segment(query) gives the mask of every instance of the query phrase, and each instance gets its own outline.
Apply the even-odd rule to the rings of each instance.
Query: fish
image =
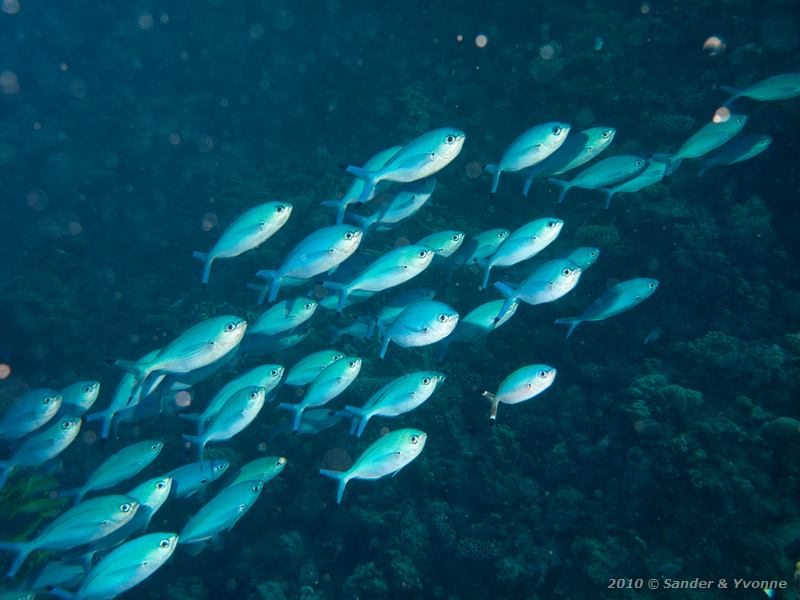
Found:
[[[732,95],[725,101],[724,106],[728,106],[741,97],[746,97],[754,100],[763,101],[768,101],[788,99],[800,95],[800,73],[786,73],[769,77],[754,83],[743,89],[739,89],[728,86],[720,86],[720,89]]]
[[[40,428],[52,420],[59,411],[63,400],[59,393],[49,388],[37,388],[24,393],[7,409],[0,424],[0,441],[13,442]]]
[[[567,254],[563,258],[576,264],[584,271],[585,271],[594,264],[600,255],[600,249],[593,247],[579,247]]]
[[[108,489],[125,480],[135,476],[153,462],[158,456],[163,448],[163,442],[155,440],[145,440],[126,447],[120,450],[107,459],[94,470],[84,485],[61,493],[60,496],[74,496],[75,503],[80,502],[88,492]]]
[[[595,189],[609,186],[634,176],[643,171],[648,165],[648,159],[635,155],[619,155],[605,159],[593,164],[580,172],[572,180],[565,180],[549,177],[548,181],[555,184],[561,188],[558,200],[560,204],[571,188]]]
[[[766,150],[770,145],[772,141],[772,137],[767,135],[750,135],[737,138],[725,144],[705,157],[702,167],[698,173],[698,177],[702,176],[707,170],[715,167],[735,164],[753,158]]]
[[[171,496],[177,498],[184,498],[189,497],[204,489],[228,470],[230,463],[225,460],[218,459],[214,460],[206,460],[187,464],[172,470],[164,475],[172,480],[171,491]]]
[[[67,386],[60,390],[59,394],[62,398],[61,406],[58,412],[59,416],[71,416],[80,417],[90,410],[98,398],[100,389],[100,381],[79,381]]]
[[[291,204],[286,202],[267,202],[251,208],[235,219],[224,231],[212,248],[207,252],[193,252],[193,256],[204,264],[202,279],[203,287],[208,284],[212,264],[216,259],[236,257],[263,244],[285,225],[291,215],[293,208]]]
[[[507,238],[511,234],[510,230],[500,228],[496,228],[482,232],[471,238],[466,239],[459,250],[450,258],[450,266],[447,278],[448,283],[452,278],[455,268],[459,266],[477,264],[486,259],[494,253]]]
[[[258,499],[263,489],[263,484],[259,481],[244,481],[226,488],[221,491],[190,518],[180,533],[180,544],[200,544],[209,540],[216,535],[222,532],[231,530]]]
[[[111,533],[124,525],[132,519],[139,507],[137,499],[124,495],[107,495],[86,500],[62,513],[46,526],[37,537],[26,542],[0,542],[0,551],[8,551],[17,554],[6,576],[11,578],[17,573],[31,553],[40,550],[68,550],[85,544],[89,544]]]
[[[324,405],[339,395],[355,380],[359,373],[362,365],[362,359],[354,356],[347,356],[326,367],[311,383],[299,404],[280,403],[278,407],[294,413],[292,431],[297,431],[301,423],[303,412],[309,408],[319,407]]]
[[[301,296],[276,303],[262,314],[248,329],[248,335],[275,335],[301,325],[312,318],[317,308],[317,301]]]
[[[360,437],[370,419],[375,416],[394,417],[410,412],[426,402],[443,383],[447,377],[443,373],[432,371],[420,371],[404,375],[392,381],[375,392],[365,403],[362,407],[358,407],[347,405],[343,411],[352,418],[350,433]]]
[[[282,282],[285,277],[308,279],[335,268],[346,260],[358,249],[364,233],[359,229],[349,225],[335,225],[318,229],[299,242],[288,254],[279,268],[275,270],[261,270],[257,272],[256,276],[271,283],[267,300],[271,303],[277,298]]]
[[[644,339],[643,342],[645,345],[653,343],[660,339],[663,335],[663,328],[657,326],[650,330],[650,331]]]
[[[414,347],[423,346],[435,343],[450,335],[458,323],[459,315],[454,309],[446,304],[437,301],[423,300],[408,305],[388,327],[381,323],[377,324],[383,336],[383,342],[379,357],[384,358],[390,342],[394,342],[402,347]]]
[[[279,475],[285,467],[287,460],[283,457],[271,456],[253,460],[242,466],[237,474],[230,484],[225,487],[231,487],[240,483],[250,481],[257,481],[264,485]]]
[[[289,386],[300,387],[306,386],[313,381],[329,366],[335,362],[344,358],[345,354],[337,350],[331,349],[327,349],[318,351],[306,356],[291,367],[287,374],[284,384]]]
[[[444,258],[448,258],[456,252],[461,247],[466,235],[462,232],[454,230],[445,230],[430,234],[417,242],[417,245],[430,247],[434,251],[436,255]]]
[[[55,587],[68,588],[76,586],[85,578],[86,568],[81,560],[74,562],[63,560],[47,562],[24,580],[21,588],[37,593],[45,593]],[[16,596],[13,600],[22,600],[26,596]],[[0,599],[4,598],[0,594]]]
[[[659,281],[651,278],[636,278],[623,281],[611,287],[587,307],[581,315],[557,319],[554,323],[568,326],[566,338],[570,337],[579,324],[584,322],[604,320],[627,311],[637,306],[652,295],[659,286]]]
[[[348,206],[360,202],[361,193],[365,185],[364,181],[356,178],[342,198],[334,201],[323,201],[320,205],[337,208],[336,224],[342,224],[344,220],[345,212]],[[404,147],[401,146],[393,146],[378,153],[369,159],[361,168],[367,171],[374,171],[380,169]],[[367,202],[373,198],[376,192],[376,188],[372,191],[364,202]]]
[[[382,436],[366,449],[350,468],[345,471],[337,471],[326,469],[320,469],[320,474],[338,481],[337,498],[337,504],[340,504],[347,484],[354,479],[375,480],[390,474],[394,476],[404,467],[417,458],[424,448],[427,438],[427,434],[417,429],[406,428],[393,431]]]
[[[594,127],[579,132],[570,134],[558,150],[532,167],[525,170],[526,178],[522,193],[523,197],[527,197],[534,179],[562,174],[583,165],[597,156],[610,145],[614,138],[616,131],[613,127]]]
[[[202,434],[196,435],[182,434],[183,439],[198,446],[198,460],[202,461],[205,447],[209,442],[224,441],[229,440],[248,426],[257,417],[265,402],[266,394],[266,389],[262,387],[250,386],[238,390],[229,398],[207,425]]]
[[[0,461],[0,490],[4,486],[9,476],[18,468],[32,468],[37,467],[56,457],[74,441],[80,430],[82,423],[80,417],[64,417],[49,425],[47,427],[22,441],[14,450],[10,458]]]
[[[244,336],[248,324],[244,319],[231,315],[212,317],[194,325],[182,333],[160,351],[153,359],[144,361],[135,361],[115,360],[114,364],[133,374],[136,380],[131,396],[132,400],[141,388],[144,381],[152,374],[176,374],[187,373],[214,363],[236,349]]]
[[[134,396],[138,381],[136,375],[129,373],[124,373],[115,390],[108,407],[104,410],[87,415],[86,421],[90,422],[98,420],[102,420],[101,431],[101,439],[108,439],[116,415],[121,411],[138,401]],[[146,354],[140,358],[138,362],[143,363],[147,363],[153,360],[160,353],[161,349],[156,349]]]
[[[342,337],[347,336],[353,337],[359,339],[369,339],[374,323],[374,317],[367,315],[362,315],[357,318],[348,325],[341,327],[330,326],[333,335],[330,344],[336,344]]]
[[[141,536],[123,544],[102,558],[96,566],[92,567],[76,591],[72,592],[59,588],[54,589],[49,592],[60,598],[71,600],[96,600],[113,598],[134,587],[150,576],[167,562],[176,549],[179,539],[176,533],[157,532]]]
[[[325,408],[305,410],[304,412],[300,427],[296,431],[292,432],[292,424],[293,419],[283,421],[280,425],[269,428],[269,437],[267,443],[270,444],[278,437],[283,434],[293,432],[296,435],[314,435],[333,427],[339,424],[343,420],[343,415],[338,411]]]
[[[496,266],[506,267],[515,265],[534,256],[540,252],[555,240],[562,230],[564,223],[561,219],[546,217],[529,222],[512,232],[494,254],[480,262],[485,270],[481,288],[487,289],[492,268]]]
[[[289,330],[271,336],[259,335],[248,336],[245,341],[246,345],[242,346],[240,354],[248,358],[266,355],[280,356],[286,350],[301,343],[312,333],[313,329],[310,324],[304,324]]]
[[[244,388],[253,386],[264,388],[266,394],[277,388],[280,384],[284,371],[284,366],[276,364],[263,364],[252,369],[227,382],[212,398],[202,413],[180,413],[178,417],[191,421],[197,422],[198,428],[198,434],[202,434],[206,423],[217,414],[229,399],[238,391]]]
[[[535,126],[525,131],[510,144],[497,164],[486,164],[485,171],[493,175],[490,199],[496,194],[500,177],[503,172],[511,172],[520,171],[531,167],[544,160],[558,150],[568,137],[570,126],[562,122],[552,121]]]
[[[650,158],[647,167],[640,173],[610,188],[601,187],[597,189],[606,195],[604,208],[608,209],[614,196],[620,193],[633,193],[659,182],[668,174],[669,168],[669,163]]]
[[[428,288],[416,288],[399,293],[394,296],[383,305],[377,312],[371,321],[367,339],[371,339],[374,332],[375,327],[381,327],[388,328],[402,311],[411,304],[425,300],[433,300],[436,294],[435,290]]]
[[[544,263],[532,271],[526,279],[515,288],[508,283],[498,282],[493,285],[505,298],[505,302],[495,318],[499,321],[514,302],[521,301],[531,305],[547,303],[557,300],[571,291],[577,284],[583,271],[579,265],[567,259],[554,259]]]
[[[376,294],[376,292],[369,292],[357,290],[349,294],[343,308],[347,308],[364,302],[368,300]],[[338,295],[334,293],[330,293],[319,301],[319,307],[331,311],[337,311],[339,304],[339,299]]]
[[[708,123],[695,133],[681,146],[677,152],[670,157],[670,165],[667,174],[673,172],[683,159],[698,158],[725,144],[740,132],[748,120],[748,116],[737,114],[731,114],[726,120],[718,122],[713,121]]]
[[[495,393],[485,391],[481,394],[491,402],[490,419],[493,423],[496,418],[499,403],[514,404],[528,400],[540,394],[552,385],[555,379],[557,372],[555,368],[542,364],[532,364],[520,368],[511,373],[503,380]]]
[[[347,172],[364,181],[364,186],[359,197],[359,202],[364,202],[374,194],[375,186],[382,181],[392,181],[402,183],[414,182],[433,175],[445,167],[459,155],[466,137],[465,133],[457,128],[446,127],[424,133],[407,144],[382,167],[377,169],[365,169],[352,166],[345,167]]]
[[[519,305],[519,301],[513,301],[507,308],[505,300],[494,300],[480,305],[471,311],[467,315],[460,319],[453,333],[443,340],[436,358],[440,361],[444,359],[450,344],[455,343],[473,343],[478,341],[507,322],[515,313]],[[498,319],[496,318],[505,307],[505,310]]]
[[[364,231],[365,237],[370,230],[385,231],[390,229],[401,221],[415,215],[428,201],[436,186],[436,178],[431,177],[404,184],[397,189],[392,199],[371,215],[365,216],[351,214],[347,217],[355,224]]]
[[[257,291],[258,295],[257,304],[262,305],[264,304],[271,288],[271,282],[260,284],[249,283],[244,287]],[[299,287],[310,283],[309,279],[285,277],[280,284],[282,289]]]
[[[432,249],[426,246],[418,245],[410,245],[392,249],[379,257],[366,268],[362,273],[348,284],[327,281],[323,283],[324,287],[336,293],[340,297],[336,312],[341,312],[347,299],[352,292],[357,290],[371,292],[379,292],[403,284],[423,272],[431,263],[435,255]]]

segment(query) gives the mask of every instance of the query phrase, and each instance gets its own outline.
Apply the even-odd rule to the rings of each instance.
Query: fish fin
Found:
[[[337,294],[339,298],[337,306],[337,313],[341,313],[343,309],[350,292],[347,284],[336,282],[326,281],[322,283],[323,288],[327,289]]]
[[[568,329],[566,334],[565,339],[569,338],[573,332],[582,321],[579,317],[571,317],[569,318],[563,318],[557,319],[554,323],[558,325],[567,325]]]
[[[198,252],[196,251],[192,253],[193,257],[204,263],[204,267],[202,277],[202,285],[206,286],[208,283],[210,275],[211,266],[213,262],[213,259],[209,259],[208,253]]]
[[[14,560],[6,575],[7,578],[11,578],[15,576],[29,556],[35,549],[31,544],[31,542],[0,542],[0,551],[4,551],[16,553]]]
[[[723,104],[723,106],[728,106],[734,101],[739,98],[742,90],[730,86],[722,86],[721,85],[719,89],[731,95]]]
[[[387,351],[389,344],[391,340],[389,336],[383,331],[383,328],[380,329],[383,334],[383,340],[381,350],[379,356],[380,359],[383,360]]]
[[[282,276],[279,276],[277,271],[271,270],[261,270],[256,273],[256,276],[270,282],[270,286],[267,300],[271,303],[276,299],[281,286]]]
[[[104,420],[108,410],[97,411],[84,416],[84,421],[87,423],[97,421]]]
[[[342,497],[349,479],[348,472],[346,471],[336,471],[325,469],[320,469],[320,474],[338,481],[337,498],[337,504],[341,504]]]
[[[193,444],[197,445],[198,449],[199,460],[202,461],[205,447],[206,441],[202,436],[196,435],[182,434],[182,438],[187,441]]]
[[[378,219],[377,213],[367,216],[352,214],[347,215],[348,219],[355,225],[362,229],[365,235]]]
[[[523,198],[527,198],[529,192],[534,180],[534,175],[532,174],[527,176],[523,186],[523,190],[522,194]]]
[[[485,390],[482,394],[485,397],[489,400],[491,405],[490,412],[490,421],[494,421],[496,419],[497,411],[498,406],[499,402],[494,394]]]
[[[548,178],[548,182],[560,187],[560,191],[558,199],[558,203],[562,203],[566,195],[571,188],[571,184],[567,181],[554,178]]]
[[[711,167],[708,166],[703,166],[698,172],[696,176],[698,177],[698,178],[703,176],[706,171]]]
[[[498,313],[494,318],[493,323],[498,323],[508,312],[514,303],[518,301],[514,294],[515,290],[506,284],[498,282],[494,285],[502,293],[505,298],[505,302]]]
[[[496,165],[487,165],[486,167],[487,171],[489,167],[493,167],[493,170],[490,171],[493,177],[492,181],[492,185],[490,194],[490,198],[493,198],[497,191],[499,185],[499,181],[501,173],[502,173]]]
[[[61,492],[58,493],[59,497],[64,497],[73,496],[73,505],[79,504],[83,499],[86,494],[89,490],[82,487],[78,487],[72,489]]]
[[[679,158],[674,160],[670,159],[667,165],[665,172],[665,177],[671,175],[680,165],[683,159]]]
[[[485,165],[483,171],[491,175],[494,175],[497,171],[497,166],[498,165],[489,163]]]
[[[336,224],[339,225],[343,223],[347,205],[341,201],[332,200],[328,201],[321,201],[319,205],[327,207],[334,208],[337,210],[336,217]]]
[[[484,275],[481,286],[480,290],[486,290],[488,286],[490,277],[491,270],[493,266],[490,260],[485,260],[483,265],[484,271]]]
[[[364,187],[357,202],[364,203],[368,201],[370,196],[374,191],[376,183],[376,172],[359,167],[349,166],[344,170],[350,174],[364,181]]]
[[[613,197],[616,193],[612,190],[607,188],[598,188],[598,190],[605,194],[605,201],[604,208],[607,209],[609,208]]]
[[[450,342],[446,337],[438,347],[434,359],[435,362],[440,362],[444,360],[446,356],[449,349]]]
[[[277,407],[283,409],[288,410],[294,413],[292,431],[297,432],[301,423],[304,408],[300,404],[280,403]]]
[[[363,408],[359,408],[350,406],[346,406],[346,410],[350,413],[353,418],[353,425],[358,422],[357,428],[351,426],[351,434],[355,431],[356,436],[360,438],[369,420],[372,415],[367,412]]]

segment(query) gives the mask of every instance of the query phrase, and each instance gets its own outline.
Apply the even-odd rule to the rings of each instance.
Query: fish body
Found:
[[[55,587],[64,588],[76,587],[85,578],[86,569],[82,561],[73,562],[65,560],[49,561],[27,578],[22,586],[25,589],[35,593],[45,593]],[[25,596],[15,596],[12,600],[22,600]],[[0,599],[4,598],[0,594]]]
[[[224,474],[231,465],[228,461],[216,459],[200,461],[181,466],[168,472],[165,476],[172,480],[171,493],[175,498],[189,497],[202,490]]]
[[[279,407],[294,412],[293,431],[297,431],[301,423],[303,412],[309,408],[320,407],[339,395],[355,380],[359,373],[362,365],[362,358],[349,356],[341,359],[326,367],[309,386],[301,402],[297,404],[280,403]]]
[[[299,361],[289,369],[284,383],[289,386],[302,387],[312,382],[329,366],[335,362],[341,360],[345,355],[340,351],[331,349],[327,349],[312,353]]]
[[[280,267],[276,270],[261,270],[255,275],[272,283],[268,296],[268,302],[272,303],[277,297],[283,278],[288,277],[304,279],[310,279],[318,275],[335,268],[349,258],[357,249],[363,237],[363,233],[360,229],[347,225],[334,225],[316,230],[298,243],[289,253]]]
[[[491,404],[490,418],[493,422],[496,418],[498,403],[514,404],[531,399],[551,386],[556,376],[556,369],[545,364],[534,364],[521,367],[510,374],[502,381],[495,394],[484,390],[483,395],[488,398]]]
[[[580,323],[590,321],[601,321],[627,311],[637,306],[652,295],[656,290],[659,284],[658,280],[649,278],[635,278],[618,283],[610,288],[585,309],[580,316],[556,319],[555,323],[569,326],[566,336],[568,338]]]
[[[59,412],[63,399],[59,393],[49,388],[39,388],[27,391],[20,397],[6,410],[0,423],[0,441],[13,442],[33,432],[49,422]]]
[[[492,268],[496,266],[505,267],[511,266],[535,256],[555,240],[563,228],[563,220],[549,217],[535,220],[527,223],[511,233],[495,253],[483,261],[484,275],[482,289],[487,289]]]
[[[527,197],[534,179],[562,174],[583,165],[596,157],[609,146],[615,135],[616,129],[609,127],[593,127],[568,136],[558,150],[540,162],[525,171],[526,177],[522,196]]]
[[[248,335],[275,335],[296,327],[311,319],[317,308],[317,302],[307,297],[297,297],[279,302],[268,309],[248,328]]]
[[[338,294],[339,300],[337,311],[341,311],[349,295],[354,291],[379,292],[405,283],[425,270],[431,263],[435,255],[432,249],[426,246],[418,245],[410,245],[392,249],[378,258],[367,267],[361,274],[348,284],[326,282],[322,285]]]
[[[465,238],[465,233],[454,230],[445,230],[430,234],[421,239],[416,244],[429,247],[434,251],[436,255],[444,258],[448,258],[459,250]]]
[[[562,202],[569,190],[575,188],[593,189],[606,187],[634,176],[643,171],[648,165],[647,159],[636,155],[620,155],[605,159],[593,164],[580,172],[572,180],[564,180],[553,178],[547,179],[561,188],[558,203]]]
[[[224,441],[229,440],[248,426],[257,417],[265,402],[266,392],[264,387],[249,386],[238,390],[229,398],[207,425],[202,434],[194,436],[185,434],[181,437],[198,446],[199,460],[202,460],[205,447],[209,442]]]
[[[669,172],[669,163],[651,158],[648,161],[647,167],[640,173],[610,188],[600,188],[598,189],[606,194],[605,204],[605,208],[608,209],[614,196],[620,193],[633,193],[660,182]]]
[[[239,520],[254,504],[259,497],[264,485],[258,481],[244,481],[224,489],[220,492],[191,517],[180,533],[180,544],[198,544],[209,540],[214,536],[225,531],[231,530]]]
[[[425,179],[404,184],[399,187],[392,199],[376,212],[369,216],[349,215],[350,219],[363,230],[365,235],[373,228],[378,231],[387,231],[401,221],[414,215],[427,203],[435,188],[436,184],[435,178],[430,177]]]
[[[387,475],[394,475],[411,462],[422,452],[426,442],[427,434],[419,430],[413,429],[399,429],[382,436],[366,449],[350,468],[345,471],[336,471],[321,469],[319,473],[338,481],[337,504],[341,503],[342,497],[348,482],[354,479],[376,480]]]
[[[213,262],[218,259],[235,257],[264,243],[286,224],[292,212],[292,205],[285,202],[267,202],[250,209],[235,219],[225,230],[211,249],[206,253],[194,252],[193,256],[204,263],[202,281],[203,285],[207,285],[210,275],[210,270]]]
[[[567,138],[571,127],[565,123],[553,121],[534,126],[523,133],[512,142],[496,165],[487,165],[485,170],[493,175],[491,193],[493,197],[498,187],[500,175],[504,172],[511,172],[523,170],[531,167],[544,160],[558,150]]]
[[[768,148],[772,141],[772,137],[767,135],[750,135],[737,138],[725,144],[705,157],[702,167],[697,176],[702,176],[707,170],[715,167],[735,164],[747,160],[756,156],[763,152]]]
[[[478,341],[510,320],[515,313],[519,305],[519,301],[514,301],[507,306],[505,300],[494,300],[480,305],[461,318],[453,333],[445,339],[445,343],[470,343]]]
[[[593,247],[579,247],[564,256],[565,259],[578,265],[583,271],[585,271],[594,264],[600,255],[600,249]]]
[[[253,386],[264,388],[268,394],[279,385],[284,372],[284,367],[277,364],[264,364],[254,368],[226,383],[212,398],[203,413],[181,413],[178,417],[198,422],[198,432],[202,434],[206,423],[217,414],[230,398],[238,391],[244,388]]]
[[[721,89],[733,95],[724,103],[725,107],[729,105],[737,99],[741,97],[746,97],[754,100],[763,101],[768,101],[788,99],[800,95],[800,73],[786,73],[769,77],[752,84],[744,89],[738,89],[727,86],[721,86]]]
[[[475,264],[482,262],[496,252],[505,241],[511,233],[508,229],[496,228],[482,232],[471,238],[467,238],[460,248],[451,258],[451,269],[448,277],[452,277],[452,272],[456,266]]]
[[[377,312],[371,322],[367,338],[371,340],[375,327],[381,327],[388,328],[405,308],[414,303],[425,300],[433,300],[436,294],[435,290],[428,288],[416,288],[402,292],[394,296],[385,303]]]
[[[51,521],[37,537],[27,542],[0,542],[0,550],[14,551],[17,555],[7,574],[8,578],[14,576],[30,554],[38,550],[68,550],[75,547],[91,543],[111,533],[124,525],[132,519],[139,507],[138,500],[124,495],[110,495],[88,499],[69,509]]]
[[[343,224],[345,212],[349,205],[356,203],[370,201],[374,196],[376,192],[375,187],[364,201],[360,201],[361,195],[365,185],[363,180],[356,178],[344,195],[340,200],[334,201],[325,201],[321,203],[324,206],[332,207],[337,209],[336,224]],[[375,171],[380,169],[385,166],[387,162],[401,150],[403,146],[393,146],[378,153],[369,159],[361,168],[366,171]]]
[[[83,486],[67,492],[63,492],[62,495],[74,495],[76,503],[81,501],[88,492],[93,491],[108,489],[125,480],[136,475],[152,463],[158,456],[163,448],[163,441],[146,440],[131,445],[120,450],[107,459],[96,468]]]
[[[389,327],[379,324],[384,339],[379,358],[383,359],[391,341],[403,347],[415,347],[429,345],[446,338],[455,328],[459,319],[459,315],[452,307],[438,301],[424,300],[409,305],[399,314]]]
[[[698,158],[718,148],[730,140],[740,132],[745,125],[748,119],[746,115],[732,114],[726,120],[718,122],[713,121],[707,124],[689,138],[670,159],[673,166],[669,172],[673,171],[678,162],[684,159]]]
[[[365,202],[374,192],[375,186],[382,181],[392,181],[402,183],[414,182],[433,175],[445,167],[457,157],[461,150],[466,137],[463,131],[455,128],[448,127],[430,131],[416,138],[407,144],[381,168],[372,170],[348,166],[346,171],[364,181],[364,187],[359,198],[359,202]]]
[[[330,344],[336,344],[343,336],[348,336],[360,339],[369,339],[374,323],[374,317],[367,315],[362,315],[347,325],[342,327],[330,327],[333,334]]]
[[[271,456],[253,460],[242,466],[231,483],[226,487],[231,487],[242,482],[251,481],[257,481],[264,485],[279,475],[285,467],[287,460],[283,457]]]
[[[72,416],[79,417],[84,415],[87,411],[91,409],[98,397],[100,389],[100,383],[97,381],[86,380],[76,382],[65,387],[59,393],[62,398],[61,406],[59,410],[59,416]]]
[[[433,371],[419,371],[402,376],[385,385],[371,396],[362,407],[346,406],[345,411],[353,417],[350,432],[360,437],[370,419],[375,416],[394,417],[410,412],[428,400],[447,377],[442,373]]]
[[[14,450],[9,459],[0,461],[0,490],[4,485],[8,478],[16,468],[32,468],[37,467],[56,457],[75,440],[80,430],[82,422],[79,417],[63,417],[22,441]]]
[[[546,262],[538,267],[516,288],[506,283],[495,283],[495,287],[504,295],[505,301],[496,318],[500,319],[514,302],[522,301],[528,304],[534,305],[552,302],[562,297],[571,291],[577,284],[583,271],[579,265],[567,259],[555,259]]]
[[[344,416],[350,416],[340,411],[324,408],[305,410],[299,429],[293,432],[291,419],[283,422],[279,425],[271,428],[267,443],[270,444],[278,437],[283,434],[292,433],[295,435],[315,435],[333,427],[339,424],[342,420]]]

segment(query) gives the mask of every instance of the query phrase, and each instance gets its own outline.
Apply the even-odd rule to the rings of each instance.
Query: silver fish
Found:
[[[181,544],[199,544],[210,540],[213,536],[233,528],[236,524],[256,502],[262,492],[263,484],[258,481],[244,481],[224,489],[192,516],[181,531],[180,538]]]
[[[767,135],[749,135],[736,138],[710,153],[704,159],[702,168],[698,173],[698,177],[702,176],[707,170],[715,167],[735,164],[753,158],[766,150],[772,142],[772,137]]]
[[[459,319],[459,314],[451,307],[441,302],[424,300],[409,305],[400,313],[388,328],[384,325],[379,324],[383,338],[383,342],[379,357],[383,359],[388,348],[389,343],[393,341],[402,347],[418,347],[435,343],[447,337],[455,328]]]
[[[495,319],[500,320],[514,302],[520,301],[533,305],[552,302],[562,297],[571,291],[577,284],[583,271],[580,266],[567,259],[556,259],[546,262],[535,269],[518,287],[514,288],[508,283],[498,282],[493,285],[504,295],[506,301]]]
[[[489,399],[491,405],[490,420],[495,421],[499,403],[514,404],[528,400],[536,396],[551,386],[555,379],[557,373],[555,368],[542,364],[533,364],[517,369],[505,378],[494,394],[487,391],[483,391],[483,396]]]
[[[364,231],[365,237],[370,230],[383,231],[389,230],[403,220],[415,215],[428,201],[436,186],[436,179],[431,177],[418,181],[410,182],[399,187],[392,198],[383,206],[371,215],[365,216],[350,214],[349,219]]]
[[[621,193],[633,193],[659,182],[668,174],[670,168],[668,163],[652,158],[648,160],[648,166],[640,173],[629,179],[622,182],[611,188],[597,188],[602,192],[606,194],[605,205],[605,209],[609,208],[612,200],[615,195]]]
[[[448,258],[456,252],[461,247],[466,235],[462,232],[454,230],[446,230],[433,233],[426,236],[417,242],[418,245],[428,246],[433,249],[436,254],[444,258]]]
[[[25,393],[12,404],[6,411],[0,424],[0,440],[12,442],[21,438],[40,428],[56,416],[62,404],[62,396],[54,390],[47,388],[38,388]]]
[[[726,107],[737,99],[741,97],[746,97],[754,100],[763,101],[781,100],[795,97],[800,95],[800,73],[788,73],[772,76],[754,83],[743,89],[739,89],[727,86],[720,86],[720,89],[732,95],[724,104]]]
[[[561,203],[570,189],[575,188],[594,189],[609,186],[639,174],[647,167],[648,162],[645,158],[635,155],[619,155],[602,160],[588,167],[580,172],[571,180],[564,180],[548,177],[548,181],[562,188],[557,202]]]
[[[225,473],[231,464],[227,461],[218,459],[201,461],[181,466],[168,472],[165,476],[172,480],[171,495],[177,498],[189,497],[204,489]]]
[[[708,123],[689,138],[671,158],[671,165],[668,174],[675,170],[680,161],[687,158],[698,158],[725,144],[740,132],[745,125],[748,119],[746,115],[732,114],[727,119],[717,122],[713,121]]]

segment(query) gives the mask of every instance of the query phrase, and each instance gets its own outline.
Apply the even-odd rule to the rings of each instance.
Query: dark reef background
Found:
[[[127,598],[639,598],[648,592],[607,590],[609,579],[643,577],[784,579],[794,588],[800,549],[800,202],[800,100],[734,104],[751,117],[745,131],[775,137],[767,153],[735,167],[715,169],[699,180],[689,160],[667,180],[640,193],[618,197],[606,212],[598,193],[575,190],[558,206],[554,189],[538,181],[527,202],[520,199],[521,179],[506,175],[492,204],[486,178],[475,178],[475,166],[494,161],[518,132],[542,120],[563,119],[577,129],[600,124],[617,127],[611,153],[675,151],[727,98],[719,85],[745,85],[768,75],[800,70],[800,2],[773,0],[498,2],[203,1],[131,2],[1,0],[0,29],[0,361],[13,370],[0,384],[0,406],[31,386],[60,386],[80,377],[102,380],[101,409],[121,374],[102,362],[107,357],[138,357],[209,314],[259,315],[254,293],[244,287],[256,270],[275,264],[301,235],[332,222],[332,212],[316,203],[340,196],[350,183],[338,168],[446,123],[468,132],[463,154],[441,174],[431,203],[409,222],[367,241],[377,251],[446,227],[473,233],[551,215],[565,219],[564,232],[546,255],[587,243],[602,248],[602,255],[573,293],[552,306],[521,306],[512,322],[477,345],[449,349],[445,386],[419,410],[395,420],[376,420],[358,444],[337,428],[313,437],[278,437],[266,452],[288,457],[287,467],[220,548],[192,557],[180,552]],[[430,437],[422,457],[393,479],[351,485],[340,508],[334,504],[334,485],[315,472],[323,460],[350,460],[385,427],[420,426]],[[287,199],[296,207],[287,227],[257,251],[215,265],[210,288],[200,291],[200,267],[189,251],[207,249],[232,218],[256,202]],[[582,327],[566,343],[552,319],[575,313],[617,279],[652,276],[662,283],[652,299],[625,316]],[[358,404],[382,382],[409,369],[432,365],[432,350],[392,350],[380,364],[376,346],[347,338],[338,347],[367,358],[359,379],[336,404]],[[490,429],[481,389],[494,389],[508,372],[531,361],[553,364],[559,375],[551,390],[524,405],[501,407],[498,423]],[[123,429],[111,449],[158,430],[168,445],[149,475],[185,462],[181,422],[165,417],[152,426]],[[286,416],[272,405],[240,437],[208,454],[242,461],[257,456],[270,427]],[[495,292],[479,293],[477,273],[462,272],[446,291],[432,269],[414,284],[430,285],[463,314]],[[63,455],[62,484],[69,488],[110,451],[79,441]],[[159,530],[179,529],[198,504],[177,500],[166,505],[154,520]],[[308,339],[278,359],[287,366],[329,342],[322,313]],[[701,47],[710,34],[725,38],[726,53],[709,57]],[[724,592],[661,592],[669,598],[727,597]],[[198,387],[200,404],[221,384],[218,378]],[[660,340],[642,344],[654,326],[664,330]],[[20,533],[6,520],[0,539]],[[508,278],[525,276],[524,264]]]

